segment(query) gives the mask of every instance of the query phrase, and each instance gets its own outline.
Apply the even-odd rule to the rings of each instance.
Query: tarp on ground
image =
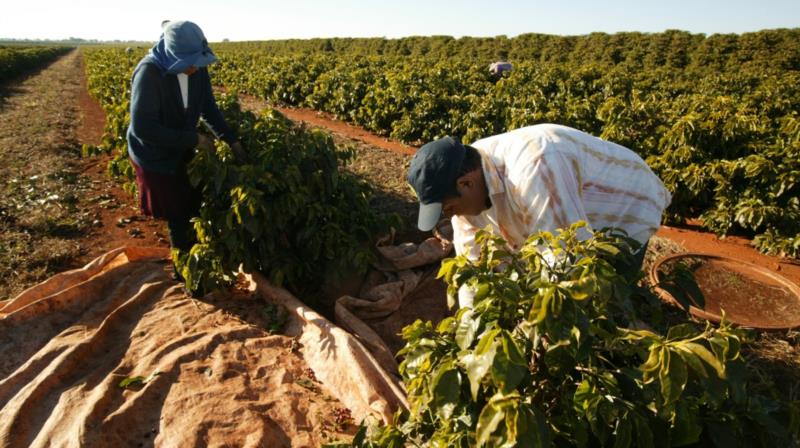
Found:
[[[356,338],[319,315],[284,290],[269,285],[260,275],[253,276],[250,288],[256,291],[231,298],[231,293],[212,294],[198,301],[185,296],[179,284],[169,279],[165,249],[127,247],[111,251],[82,268],[57,275],[10,300],[0,303],[0,447],[58,446],[271,446],[318,446],[325,440],[320,421],[332,419],[330,401],[336,400],[349,409],[356,423],[370,416],[387,422],[397,408],[406,405],[403,391]],[[288,323],[280,335],[269,334],[262,313],[266,299],[288,309]],[[298,384],[298,377],[309,369],[317,384]],[[138,379],[128,388],[120,387],[122,381]],[[308,394],[308,387],[319,389],[317,394]]]
[[[452,228],[448,220],[442,220],[433,231],[434,235],[418,243],[408,242],[395,243],[394,233],[377,242],[376,249],[378,259],[373,270],[369,272],[356,295],[346,295],[339,298],[335,305],[335,322],[356,336],[388,372],[395,373],[398,368],[395,356],[403,344],[400,334],[402,328],[418,319],[429,320],[436,323],[449,314],[446,304],[446,285],[436,278],[441,260],[453,252],[452,237]]]

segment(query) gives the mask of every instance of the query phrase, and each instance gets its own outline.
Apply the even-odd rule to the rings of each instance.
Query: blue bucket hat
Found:
[[[465,156],[466,150],[462,144],[451,137],[445,137],[425,144],[417,151],[410,164],[407,177],[408,182],[414,190],[420,202],[420,206],[418,218],[418,228],[423,231],[431,230],[438,222],[442,212],[443,202],[448,193],[452,191]]]
[[[174,74],[182,73],[191,66],[205,67],[217,61],[216,55],[212,52],[202,31],[198,25],[189,21],[173,21],[166,24],[162,35],[158,43],[151,49],[151,53],[161,67],[169,73]]]

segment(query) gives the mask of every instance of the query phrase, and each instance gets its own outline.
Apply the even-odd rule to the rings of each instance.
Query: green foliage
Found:
[[[395,39],[322,39],[214,44],[221,62],[210,67],[213,81],[233,91],[256,96],[277,104],[315,108],[380,134],[416,144],[449,134],[470,141],[536,123],[553,122],[571,126],[633,149],[643,157],[674,194],[667,216],[674,222],[698,217],[706,228],[720,235],[739,231],[754,237],[754,246],[767,253],[800,257],[800,117],[800,30],[792,29],[707,37],[673,30],[655,34],[626,33],[563,37],[531,34],[509,38],[460,38],[442,36]],[[102,145],[84,151],[114,153],[109,172],[128,181],[126,189],[134,191],[133,173],[125,153],[131,73],[145,49],[127,53],[121,48],[92,48],[84,50],[90,91],[102,103],[108,118]],[[497,81],[488,76],[487,67],[502,52],[514,65],[514,71]]]
[[[399,354],[404,357],[400,370],[409,398],[410,410],[397,415],[394,425],[362,431],[352,445],[370,447],[431,446],[622,446],[786,446],[797,431],[797,403],[788,403],[765,385],[748,378],[746,366],[739,353],[746,334],[727,325],[698,327],[690,323],[668,327],[656,318],[659,304],[649,291],[636,285],[641,276],[630,252],[637,244],[617,233],[597,233],[587,241],[577,241],[578,224],[556,235],[545,232],[533,235],[519,253],[508,252],[502,239],[482,231],[476,239],[483,249],[476,263],[460,257],[443,261],[440,273],[452,294],[465,284],[476,290],[474,307],[462,309],[436,326],[420,320],[402,330],[406,345]]]
[[[295,124],[276,111],[268,110],[257,116],[240,110],[235,97],[223,97],[219,101],[224,114],[235,126],[241,142],[247,150],[248,161],[235,160],[229,146],[221,141],[213,152],[199,152],[189,164],[188,170],[191,183],[202,191],[203,203],[199,216],[193,220],[198,241],[186,255],[179,257],[183,276],[191,289],[213,289],[231,283],[231,275],[241,265],[246,272],[261,271],[275,284],[301,294],[315,291],[329,275],[336,279],[352,272],[364,272],[372,258],[368,244],[375,235],[388,229],[390,221],[371,212],[368,201],[371,190],[368,184],[341,168],[352,160],[354,153],[337,149],[329,133]]]
[[[197,154],[189,166],[191,184],[202,190],[203,206],[194,224],[198,242],[186,253],[173,254],[191,290],[209,290],[230,284],[240,265],[247,271],[261,271],[274,282],[301,294],[314,291],[323,281],[366,269],[372,256],[366,245],[373,236],[386,229],[397,220],[374,216],[368,206],[370,186],[342,169],[354,156],[354,152],[337,150],[329,134],[295,125],[276,111],[267,111],[260,116],[240,110],[236,96],[222,96],[218,101],[227,121],[236,131],[249,156],[247,161],[235,161],[228,145],[221,142],[214,152]],[[102,144],[95,148],[84,148],[85,154],[112,153],[113,157],[109,164],[109,174],[124,180],[129,191],[134,192],[134,174],[127,155],[126,133],[129,121],[130,77],[142,54],[131,54],[115,48],[95,48],[86,52],[90,90],[103,106],[108,116]]]
[[[212,68],[214,79],[231,89],[280,104],[311,107],[360,125],[374,132],[416,144],[449,134],[470,141],[536,123],[553,122],[571,126],[638,151],[675,195],[668,211],[671,221],[700,218],[705,227],[721,235],[735,230],[755,236],[754,244],[764,252],[800,256],[800,206],[798,116],[800,98],[800,30],[794,29],[707,37],[674,30],[656,34],[626,33],[564,37],[530,34],[511,38],[454,38],[443,36],[396,39],[322,39],[219,44],[215,48],[222,62]],[[499,53],[507,54],[515,69],[498,81],[488,77],[488,66]]]
[[[73,48],[65,47],[35,46],[30,47],[24,46],[0,46],[0,84],[8,81],[28,71],[44,65],[71,50]]]
[[[83,156],[106,154],[112,155],[107,168],[109,176],[121,179],[124,183],[124,189],[132,195],[136,191],[134,170],[129,160],[127,152],[127,131],[130,120],[131,79],[137,63],[147,53],[143,48],[133,52],[127,52],[122,48],[96,47],[82,50],[86,63],[87,87],[91,95],[99,102],[105,113],[106,119],[101,142],[98,146],[83,145]]]

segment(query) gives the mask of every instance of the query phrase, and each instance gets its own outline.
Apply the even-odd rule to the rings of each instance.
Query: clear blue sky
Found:
[[[69,37],[109,40],[156,40],[160,33],[160,22],[165,19],[185,19],[194,21],[202,27],[210,41],[326,37],[399,37],[415,35],[490,36],[505,34],[509,37],[528,32],[567,35],[578,35],[597,31],[611,33],[621,31],[659,32],[668,29],[679,29],[697,33],[739,33],[764,29],[800,27],[800,0],[660,0],[564,0],[518,0],[449,1],[413,0],[387,2],[356,0],[222,0],[138,0],[123,3],[104,0],[11,0],[2,6],[3,13],[0,17],[0,38],[42,38],[57,39]]]

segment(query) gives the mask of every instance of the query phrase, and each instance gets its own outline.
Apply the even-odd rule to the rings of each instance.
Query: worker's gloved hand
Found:
[[[237,140],[232,144],[230,146],[237,161],[244,163],[249,161],[249,157],[247,153],[244,149],[240,141]]]
[[[203,134],[198,134],[198,139],[197,148],[200,150],[209,151],[213,151],[215,148],[214,141],[210,138]]]

